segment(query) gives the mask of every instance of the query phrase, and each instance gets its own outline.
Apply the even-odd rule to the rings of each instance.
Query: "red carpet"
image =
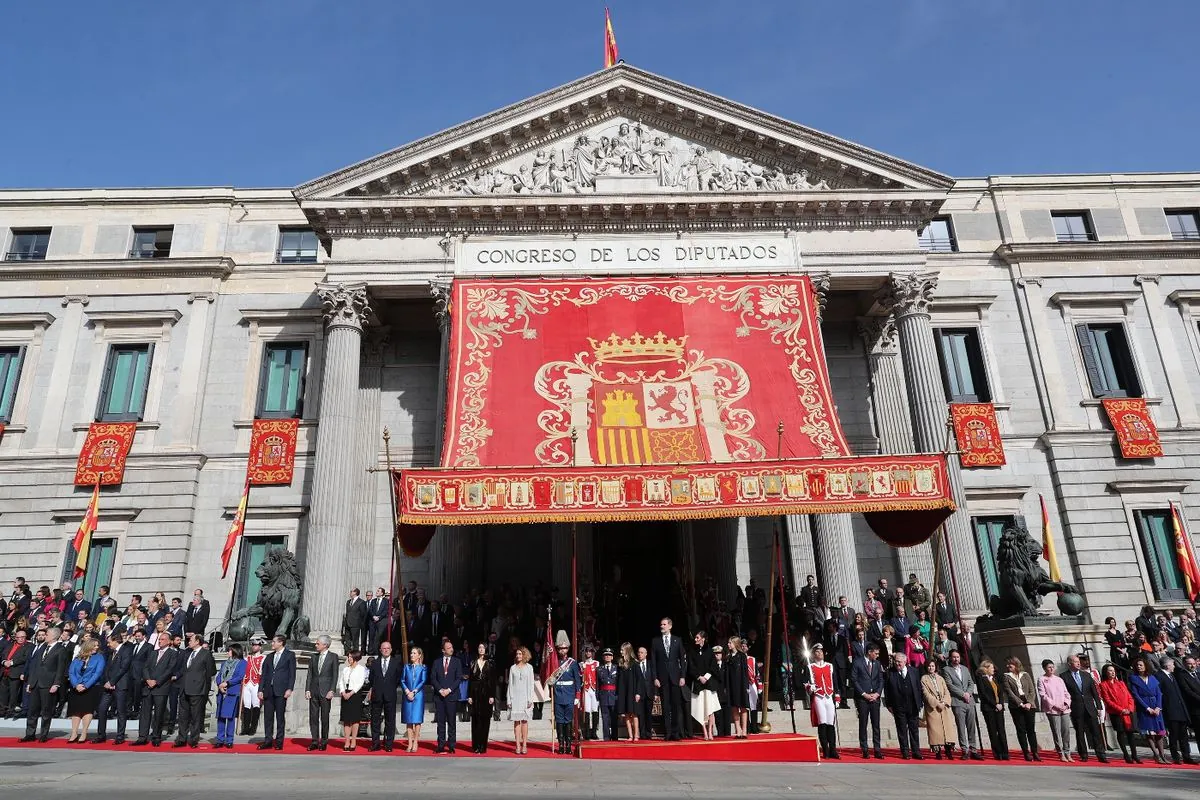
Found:
[[[748,739],[719,738],[711,741],[696,739],[678,741],[612,742],[584,742],[580,748],[580,757],[584,759],[643,760],[656,761],[698,761],[790,763],[819,762],[817,737],[800,734],[755,735]]]

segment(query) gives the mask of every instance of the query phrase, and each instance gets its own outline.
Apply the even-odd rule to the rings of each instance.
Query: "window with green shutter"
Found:
[[[297,418],[302,416],[304,387],[307,358],[307,343],[267,343],[264,347],[260,374],[256,418]]]
[[[1134,513],[1156,601],[1187,601],[1183,578],[1176,557],[1173,522],[1170,509],[1137,510]]]
[[[247,608],[258,601],[263,584],[256,574],[257,567],[264,561],[267,553],[272,547],[287,548],[287,536],[243,536],[240,542],[234,593],[234,608]]]
[[[1016,524],[1017,516],[998,516],[973,517],[972,522],[976,535],[981,567],[988,596],[999,593],[997,552],[999,542],[1004,530]]]
[[[10,422],[17,391],[24,354],[24,347],[2,347],[0,351],[0,423],[6,424]]]
[[[946,395],[950,402],[962,403],[969,402],[991,402],[990,391],[981,348],[979,329],[973,328],[938,329],[934,332],[938,343],[938,356]]]
[[[110,346],[103,381],[97,420],[106,422],[139,421],[143,420],[154,344],[123,344]]]
[[[1099,398],[1142,397],[1142,391],[1124,327],[1122,323],[1090,323],[1075,325],[1076,334],[1093,397]]]

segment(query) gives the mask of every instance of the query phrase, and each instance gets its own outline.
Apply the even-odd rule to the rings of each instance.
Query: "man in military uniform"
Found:
[[[563,755],[571,755],[575,710],[579,706],[582,687],[582,675],[579,663],[569,656],[570,642],[564,631],[559,631],[556,640],[556,648],[560,662],[558,668],[549,676],[548,685],[553,687],[553,704],[557,743],[556,752]]]
[[[605,648],[602,653],[602,662],[597,670],[598,693],[603,739],[607,741],[616,741],[618,728],[616,711],[617,699],[617,679],[618,671],[614,661],[614,654],[612,648]]]
[[[929,589],[923,586],[915,573],[909,573],[908,583],[904,586],[905,596],[910,602],[912,610],[912,618],[916,618],[917,612],[924,610],[932,621],[932,600]]]
[[[580,664],[582,679],[581,705],[584,716],[582,738],[595,741],[598,737],[597,729],[601,712],[598,690],[598,669],[600,665],[594,658],[594,648],[590,645],[585,645],[583,649],[584,660]]]

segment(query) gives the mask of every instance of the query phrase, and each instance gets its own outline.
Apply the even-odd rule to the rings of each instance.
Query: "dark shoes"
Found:
[[[316,751],[320,749],[320,744],[314,741],[307,748],[307,752],[312,752]]]
[[[273,743],[270,741],[264,741],[259,744],[256,749],[262,751],[268,750],[273,747]]]
[[[29,743],[35,741],[37,737],[31,735],[27,735],[22,737],[17,741],[20,743]]]
[[[874,753],[874,757],[878,760],[883,760],[884,756],[881,750],[876,750]]]

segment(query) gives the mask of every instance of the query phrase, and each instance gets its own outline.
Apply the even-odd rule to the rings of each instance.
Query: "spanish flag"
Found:
[[[1049,514],[1043,496],[1039,494],[1042,514],[1043,559],[1048,562],[1049,579],[1054,582],[1061,582],[1061,576],[1057,562],[1052,533]]]
[[[618,60],[618,49],[608,8],[606,6],[605,14],[604,55],[604,68],[606,69],[615,65]]]
[[[221,555],[222,571],[222,580],[226,577],[229,565],[238,542],[244,531],[250,488],[250,479],[248,475],[247,477],[243,493],[225,542]]]
[[[1192,544],[1176,505],[1171,503],[1172,516],[1177,560],[1184,581],[1184,585],[1189,601],[1194,604],[1200,593],[1200,566],[1198,566]]]
[[[87,509],[73,540],[73,548],[77,554],[73,574],[73,579],[78,579],[86,574],[92,536],[96,529],[98,521],[98,503],[100,488],[100,479],[99,475],[92,496]]]

